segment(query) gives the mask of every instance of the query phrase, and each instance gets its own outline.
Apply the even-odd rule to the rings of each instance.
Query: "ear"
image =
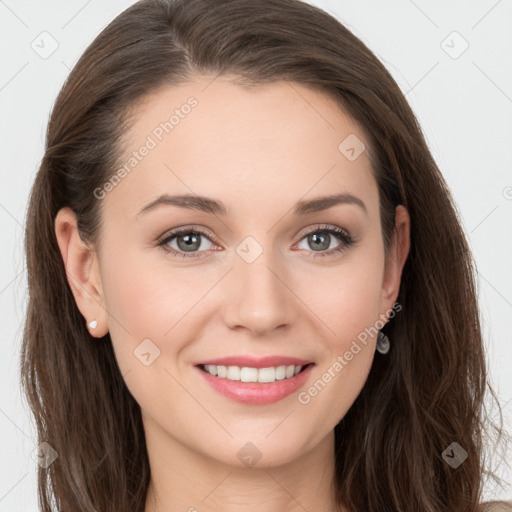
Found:
[[[66,272],[67,278],[78,308],[83,315],[91,336],[100,338],[108,332],[108,315],[104,306],[104,300],[97,256],[95,251],[82,241],[78,231],[76,214],[69,207],[60,209],[55,218],[54,227],[58,244]],[[89,323],[94,320],[98,323],[96,327],[89,327]]]
[[[403,205],[398,205],[395,211],[395,226],[390,243],[389,253],[386,258],[381,295],[381,313],[387,317],[390,316],[387,313],[393,308],[399,293],[402,271],[410,249],[410,217],[408,211]]]

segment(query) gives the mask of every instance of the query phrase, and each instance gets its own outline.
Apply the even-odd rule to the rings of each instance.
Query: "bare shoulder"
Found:
[[[491,502],[487,502],[481,503],[479,510],[481,512],[512,512],[512,501],[493,501]]]

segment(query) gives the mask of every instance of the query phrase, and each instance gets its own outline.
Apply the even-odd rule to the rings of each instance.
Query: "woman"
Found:
[[[473,261],[450,193],[428,149],[415,117],[393,79],[369,49],[334,18],[298,0],[141,0],[117,17],[85,51],[59,94],[49,122],[45,153],[30,197],[26,241],[30,299],[24,335],[22,377],[37,424],[40,441],[53,455],[39,469],[39,497],[43,512],[55,501],[58,510],[159,512],[225,510],[394,511],[481,511],[485,419],[483,401],[488,385],[475,290]]]

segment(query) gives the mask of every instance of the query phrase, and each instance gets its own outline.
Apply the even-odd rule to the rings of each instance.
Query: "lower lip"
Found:
[[[234,381],[226,378],[219,378],[212,375],[198,367],[196,367],[205,380],[213,389],[227,397],[244,404],[261,405],[274,403],[285,398],[299,389],[308,377],[314,365],[310,364],[308,367],[295,376],[288,379],[277,380],[272,383],[262,383]]]

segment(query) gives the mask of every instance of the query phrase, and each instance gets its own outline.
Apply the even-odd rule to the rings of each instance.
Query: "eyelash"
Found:
[[[339,238],[343,242],[339,247],[325,251],[308,251],[317,253],[312,257],[322,257],[331,256],[345,250],[356,242],[349,233],[344,229],[332,226],[319,226],[303,234],[299,242],[307,236],[314,233],[325,233],[333,235]],[[199,251],[195,253],[187,253],[182,251],[178,251],[166,245],[172,240],[183,233],[192,234],[197,234],[202,235],[213,243],[215,243],[206,232],[199,228],[181,228],[167,233],[157,241],[157,245],[163,249],[167,253],[176,256],[181,256],[183,259],[188,258],[202,257],[201,253],[206,251]]]

